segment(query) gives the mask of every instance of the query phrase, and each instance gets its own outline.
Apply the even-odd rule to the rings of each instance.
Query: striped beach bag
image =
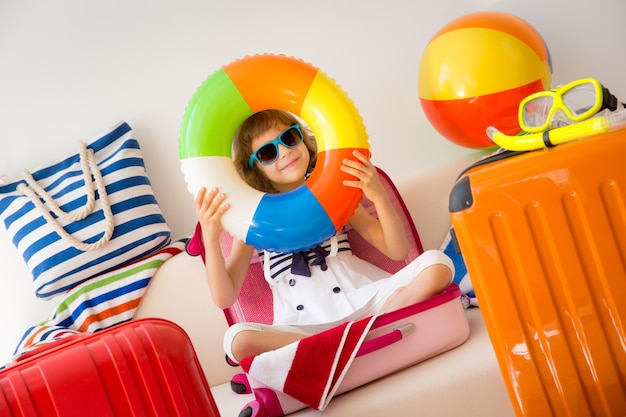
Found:
[[[121,122],[88,144],[80,142],[78,152],[31,172],[24,170],[22,179],[0,186],[0,217],[9,237],[31,272],[36,297],[47,299],[65,292],[88,279],[137,260],[170,243],[170,231],[159,207],[146,172],[139,144],[132,136],[132,129],[127,123]]]

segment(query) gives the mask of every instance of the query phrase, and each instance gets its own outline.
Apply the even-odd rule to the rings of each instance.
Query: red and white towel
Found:
[[[323,332],[308,337],[279,349],[241,360],[242,369],[253,378],[270,388],[284,393],[315,409],[322,410],[328,405],[353,361],[371,326],[375,320],[375,316],[353,322],[348,322]]]

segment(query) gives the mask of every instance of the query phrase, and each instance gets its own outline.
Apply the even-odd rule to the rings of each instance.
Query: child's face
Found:
[[[293,148],[288,148],[279,143],[278,148],[278,157],[274,163],[266,166],[256,163],[256,168],[261,170],[273,184],[276,189],[280,192],[284,192],[289,191],[304,183],[304,179],[308,168],[310,155],[307,148],[303,141],[299,145]],[[263,145],[276,139],[280,133],[289,126],[279,123],[252,140],[252,147],[253,153]]]

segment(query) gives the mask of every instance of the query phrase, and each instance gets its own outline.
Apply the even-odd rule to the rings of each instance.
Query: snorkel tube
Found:
[[[513,151],[529,151],[544,148],[548,148],[571,141],[618,130],[626,127],[626,109],[620,109],[603,116],[599,116],[577,123],[560,127],[542,132],[529,134],[524,134],[517,136],[509,136],[499,132],[495,127],[490,126],[486,129],[486,133],[489,138],[502,148]]]

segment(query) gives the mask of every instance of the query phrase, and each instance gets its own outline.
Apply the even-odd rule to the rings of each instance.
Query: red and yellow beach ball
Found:
[[[453,143],[470,148],[487,148],[495,145],[485,134],[487,126],[494,126],[505,134],[514,135],[520,132],[517,115],[519,102],[529,94],[551,88],[552,66],[548,49],[541,35],[526,21],[516,16],[501,12],[476,12],[452,21],[435,34],[426,47],[420,62],[418,78],[418,88],[421,105],[429,121],[442,136]]]

